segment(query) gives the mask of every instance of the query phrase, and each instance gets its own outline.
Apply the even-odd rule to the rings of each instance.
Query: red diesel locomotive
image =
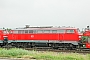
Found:
[[[79,44],[80,39],[81,41],[81,34],[79,32],[78,28],[74,28],[68,27],[69,28],[63,27],[28,27],[30,28],[17,29],[13,29],[9,32],[8,37],[8,44],[9,42],[12,46],[19,47],[30,47],[41,46],[46,47],[61,48],[76,48]]]

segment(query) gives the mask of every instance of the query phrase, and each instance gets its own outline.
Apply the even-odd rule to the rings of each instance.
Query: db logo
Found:
[[[35,35],[31,35],[31,38],[35,37],[33,36]]]

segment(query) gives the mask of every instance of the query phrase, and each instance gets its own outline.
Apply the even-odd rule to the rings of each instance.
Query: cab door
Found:
[[[64,35],[64,40],[70,41],[74,41],[77,40],[78,36],[75,32],[75,30],[73,29],[67,29],[65,34]]]
[[[65,31],[67,30],[64,29],[59,29],[61,30],[57,30],[57,33],[59,34],[58,37],[59,35],[59,40],[62,41],[64,40]]]

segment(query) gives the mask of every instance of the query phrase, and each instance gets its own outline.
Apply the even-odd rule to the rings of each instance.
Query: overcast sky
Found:
[[[4,27],[8,28],[7,27],[11,28],[22,27],[26,25],[27,24],[28,24],[32,26],[73,26],[81,28],[87,27],[85,26],[90,25],[90,0],[0,0],[0,27]]]

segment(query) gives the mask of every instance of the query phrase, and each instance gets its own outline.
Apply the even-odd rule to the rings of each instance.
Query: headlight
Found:
[[[82,36],[79,36],[80,39]]]

